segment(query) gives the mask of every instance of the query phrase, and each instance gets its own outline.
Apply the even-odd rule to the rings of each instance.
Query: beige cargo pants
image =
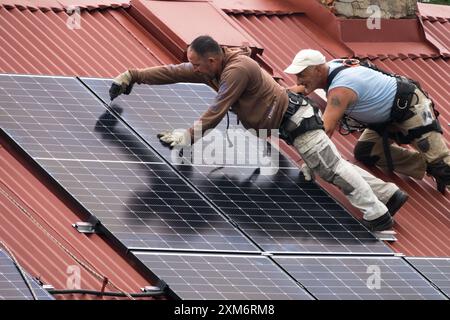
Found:
[[[393,165],[396,172],[410,176],[417,179],[423,179],[428,163],[433,163],[442,160],[450,166],[450,153],[448,148],[444,141],[442,134],[435,132],[427,132],[419,138],[412,141],[411,144],[416,150],[405,148],[395,144],[390,144],[390,149]],[[376,131],[367,128],[361,135],[355,148],[355,157],[368,165],[373,164],[387,170],[387,162],[384,153],[382,138]],[[394,123],[388,126],[388,131],[399,131],[406,135],[408,130],[427,125],[436,118],[431,107],[431,102],[420,90],[416,89],[417,97],[414,97],[413,106],[410,110],[414,113],[414,116],[400,123]]]

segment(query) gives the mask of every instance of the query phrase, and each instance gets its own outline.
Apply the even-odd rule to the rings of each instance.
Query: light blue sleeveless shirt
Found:
[[[353,90],[357,96],[357,101],[348,107],[345,114],[363,123],[379,123],[389,120],[391,109],[395,96],[397,87],[395,78],[385,75],[381,73],[365,67],[358,66],[345,69],[339,72],[333,80],[328,90],[338,87],[345,87]],[[328,62],[329,68],[329,74],[336,68],[343,64],[339,61],[333,60]]]

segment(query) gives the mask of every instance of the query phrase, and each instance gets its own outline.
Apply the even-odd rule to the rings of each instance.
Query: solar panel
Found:
[[[132,133],[124,128],[120,123],[114,122],[115,131],[105,130],[99,132],[95,130],[96,121],[105,109],[90,92],[74,78],[58,77],[54,78],[48,77],[8,75],[0,75],[0,114],[1,128],[34,158],[79,159],[93,161],[123,161],[124,159],[137,161],[162,162],[145,146],[139,145],[140,149],[125,144],[136,139]],[[111,139],[116,143],[110,144]]]
[[[378,300],[382,299],[395,300],[405,299],[412,300],[424,299],[439,300],[446,298],[401,258],[391,257],[312,257],[273,257],[277,262],[312,294],[320,300],[336,300],[347,299]]]
[[[34,299],[29,287],[26,285],[25,281],[11,258],[4,252],[0,248],[0,300],[32,300]],[[52,296],[35,282],[29,275],[25,274],[34,294],[38,300],[53,300]]]
[[[297,169],[280,169],[275,175],[269,176],[262,175],[252,176],[252,171],[246,168],[226,168],[212,172],[215,168],[207,167],[195,167],[194,169],[182,167],[180,171],[204,194],[209,198],[228,216],[234,221],[257,243],[266,251],[272,252],[365,253],[387,253],[391,252],[385,245],[377,240],[357,221],[315,184],[306,182],[299,175]]]
[[[299,175],[297,167],[292,166],[288,160],[280,155],[280,169],[276,175],[264,175],[255,173],[255,166],[208,166],[200,164],[191,165],[177,165],[176,168],[197,188],[204,194],[266,251],[278,252],[357,253],[391,253],[390,249],[379,241],[348,213],[315,184],[305,182]],[[190,126],[208,106],[215,94],[211,89],[203,85],[193,84],[177,84],[161,86],[135,86],[131,95],[118,97],[117,104],[123,108],[122,118],[171,163],[171,152],[157,140],[156,134],[165,129],[185,128]],[[108,99],[108,88],[111,82],[103,79],[82,79],[97,95],[104,99]]]
[[[185,129],[193,125],[193,124],[208,107],[213,101],[215,94],[211,89],[203,85],[193,84],[174,84],[169,86],[153,86],[135,85],[131,94],[127,96],[123,95],[119,96],[113,103],[119,105],[124,109],[123,118],[141,135],[148,141],[167,159],[171,159],[172,152],[160,142],[156,135],[164,130]],[[85,78],[80,78],[83,82],[105,101],[109,101],[108,90],[112,80]],[[224,127],[223,122],[218,128]],[[194,104],[197,108],[191,108]]]
[[[105,113],[106,108],[75,79],[0,75],[0,126],[52,176],[129,248],[141,249],[150,248],[228,251],[259,251],[252,243],[204,200],[158,157],[135,135],[111,114]],[[43,91],[48,97],[41,96]]]
[[[115,163],[55,160],[41,160],[40,164],[67,190],[109,229],[120,240],[130,249],[208,250],[213,251],[259,251],[246,238],[175,174],[167,165],[129,162]]]
[[[134,253],[138,258],[161,279],[165,281],[174,292],[182,299],[216,299],[221,300],[240,299],[277,300],[281,299],[312,300],[311,296],[272,262],[269,258],[261,256],[229,255],[181,254],[146,253]]]
[[[417,258],[407,257],[407,261],[437,287],[450,299],[450,258]]]

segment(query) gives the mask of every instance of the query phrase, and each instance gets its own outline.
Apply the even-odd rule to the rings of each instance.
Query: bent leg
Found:
[[[315,130],[306,133],[296,138],[293,144],[299,152],[305,162],[311,169],[316,174],[326,181],[338,187],[345,195],[351,203],[354,206],[362,211],[364,215],[364,219],[368,221],[374,220],[382,216],[388,212],[387,208],[377,197],[370,186],[359,173],[359,170],[355,170],[354,166],[341,157],[335,146],[323,130]]]
[[[419,151],[425,160],[427,165],[427,172],[433,176],[437,181],[438,185],[438,189],[444,190],[446,185],[450,185],[450,151],[443,138],[442,134],[436,131],[433,131],[422,134],[419,138],[415,139],[411,142],[412,146]],[[431,102],[420,90],[416,90],[415,92],[418,98],[417,103],[410,109],[414,115],[401,123],[395,124],[398,129],[404,132],[429,125],[436,120],[434,113],[431,106]]]
[[[375,165],[385,170],[388,170],[387,161],[384,152],[382,137],[376,132],[370,129],[366,129],[360,137],[354,149],[354,155],[357,160],[369,166]],[[422,179],[425,174],[426,168],[426,161],[420,152],[398,146],[399,145],[390,144],[390,150],[395,172],[410,176],[417,179]]]

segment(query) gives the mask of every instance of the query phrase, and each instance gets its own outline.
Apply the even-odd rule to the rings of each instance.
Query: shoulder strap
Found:
[[[329,75],[327,79],[327,83],[326,90],[327,92],[333,80],[336,76],[338,73],[347,68],[349,68],[350,67],[346,65],[342,65],[334,69]]]

